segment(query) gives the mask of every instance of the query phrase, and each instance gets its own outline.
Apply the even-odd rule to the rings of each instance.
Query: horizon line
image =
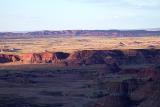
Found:
[[[0,31],[0,33],[4,33],[6,32],[10,33],[8,32],[15,33],[23,33],[32,32],[45,31],[95,31],[93,30],[101,31],[114,30],[126,31],[129,30],[144,30],[148,31],[146,30],[151,31],[160,31],[160,27],[158,28],[137,28],[133,29],[135,28],[131,29],[133,28],[125,29],[60,29],[59,30],[57,29],[58,30],[54,29],[56,30],[52,29],[54,30],[50,29],[34,30],[28,30],[20,31],[22,30],[17,31],[19,30],[15,31],[14,30],[12,31],[13,30],[7,31]]]

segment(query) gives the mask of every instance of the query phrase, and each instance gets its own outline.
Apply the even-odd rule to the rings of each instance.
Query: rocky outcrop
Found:
[[[4,54],[0,54],[0,63],[4,63],[15,62],[20,61],[20,57],[17,55],[12,55]]]
[[[130,97],[132,101],[137,102],[137,106],[135,107],[159,107],[160,103],[160,97],[159,99],[160,93],[160,82],[158,81],[152,81],[148,82],[142,86],[137,89],[137,90],[132,93]]]
[[[133,64],[155,64],[160,63],[160,50],[156,49],[158,50],[137,49],[139,50],[134,49],[136,50],[91,50],[79,51],[71,54],[69,58],[76,62],[82,63],[87,65],[92,64],[104,64],[115,63],[119,65],[121,65],[126,64],[124,65]]]
[[[83,50],[85,51],[79,51],[71,53],[69,57],[67,58],[67,62],[68,61],[70,65],[84,65],[99,64],[105,64],[105,51],[93,50],[92,51],[88,50]]]
[[[34,64],[45,63],[59,64],[72,65],[85,65],[100,64],[104,64],[111,65],[115,64],[120,65],[139,64],[155,64],[160,63],[160,50],[152,50],[154,49],[148,50],[141,49],[137,50],[89,50],[77,51],[72,53],[58,52],[48,52],[48,51],[41,53],[33,53],[17,55],[6,55],[2,54],[0,55],[0,59],[1,63],[4,63],[18,61],[20,60],[22,63],[29,64],[36,63]]]
[[[131,93],[135,91],[138,87],[138,83],[136,79],[132,78],[134,79],[125,79],[121,81],[120,80],[116,81],[114,79],[114,77],[111,81],[107,81],[107,82],[102,84],[107,87],[102,87],[107,90],[108,94],[106,96],[99,99],[98,100],[93,106],[90,107],[130,107],[130,106],[132,102],[129,97]]]
[[[42,59],[40,55],[41,54],[30,53],[28,54],[24,54],[20,55],[20,60],[22,63],[23,64],[28,64],[37,63],[41,63]]]
[[[62,64],[64,61],[69,55],[68,53],[60,52],[54,52],[56,53],[45,51],[47,52],[39,53],[34,53],[24,54],[20,55],[20,60],[22,63],[23,64],[35,64],[46,63],[44,64],[48,63],[57,64]]]
[[[147,68],[149,69],[145,69],[135,70],[135,72],[132,71],[131,74],[135,74],[138,75],[133,77],[135,78],[125,79],[123,80],[123,77],[121,77],[122,80],[115,81],[117,80],[114,78],[112,78],[109,82],[107,79],[106,83],[104,79],[103,81],[103,85],[107,87],[102,87],[106,89],[108,93],[107,96],[104,97],[98,100],[94,105],[88,107],[159,107],[160,103],[160,97],[159,99],[160,93],[160,81],[159,77],[160,77],[159,73],[159,69]],[[126,78],[128,76],[130,75],[126,74],[131,72],[127,71],[127,73],[124,73]],[[149,77],[151,79],[146,79]]]
[[[40,54],[41,60],[41,62],[46,63],[52,63],[52,61],[56,59],[56,56],[54,55],[55,54],[47,51],[45,52]]]

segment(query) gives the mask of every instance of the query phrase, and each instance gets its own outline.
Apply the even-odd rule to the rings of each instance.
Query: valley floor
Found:
[[[76,67],[54,67],[49,64],[43,64],[39,65],[10,65],[2,66],[1,64],[0,71],[0,107],[134,107],[151,107],[150,101],[159,104],[160,99],[156,99],[159,95],[160,84],[154,76],[156,72],[154,68],[156,67],[151,64],[146,66],[142,65],[131,65],[126,67],[125,65],[121,66],[121,71],[117,73],[110,73],[106,69],[106,65],[100,65],[102,64],[95,65]],[[150,96],[154,98],[151,101],[150,97]],[[157,95],[154,94],[156,89]],[[147,85],[147,89],[143,88]],[[156,105],[152,107],[159,107]],[[153,87],[155,87],[153,91]],[[145,106],[149,104],[149,106]],[[156,69],[159,70],[159,68]]]

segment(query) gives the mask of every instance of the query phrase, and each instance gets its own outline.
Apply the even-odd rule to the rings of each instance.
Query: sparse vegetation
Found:
[[[153,48],[159,49],[160,47],[160,37],[156,36],[152,37],[153,36],[147,37],[107,37],[101,36],[97,37],[93,36],[88,36],[90,37],[69,37],[71,38],[65,37],[58,37],[40,38],[22,39],[9,39],[1,40],[0,43],[0,47],[1,47],[5,44],[7,45],[9,49],[18,49],[18,50],[11,52],[0,52],[3,53],[13,53],[17,54],[22,53],[29,53],[44,52],[45,50],[52,51],[62,51],[69,52],[79,50],[105,50],[110,49],[108,50],[117,49],[148,49],[155,47]]]

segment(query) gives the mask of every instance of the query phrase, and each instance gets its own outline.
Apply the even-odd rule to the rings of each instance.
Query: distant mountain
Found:
[[[136,36],[134,37],[145,36],[160,36],[160,30],[70,30],[56,31],[52,31],[44,30],[46,31],[42,31],[26,32],[0,32],[0,38],[34,38],[47,37],[64,36],[107,36],[124,37],[132,37]]]
[[[146,29],[149,31],[160,31],[160,28],[149,28],[151,29]]]

